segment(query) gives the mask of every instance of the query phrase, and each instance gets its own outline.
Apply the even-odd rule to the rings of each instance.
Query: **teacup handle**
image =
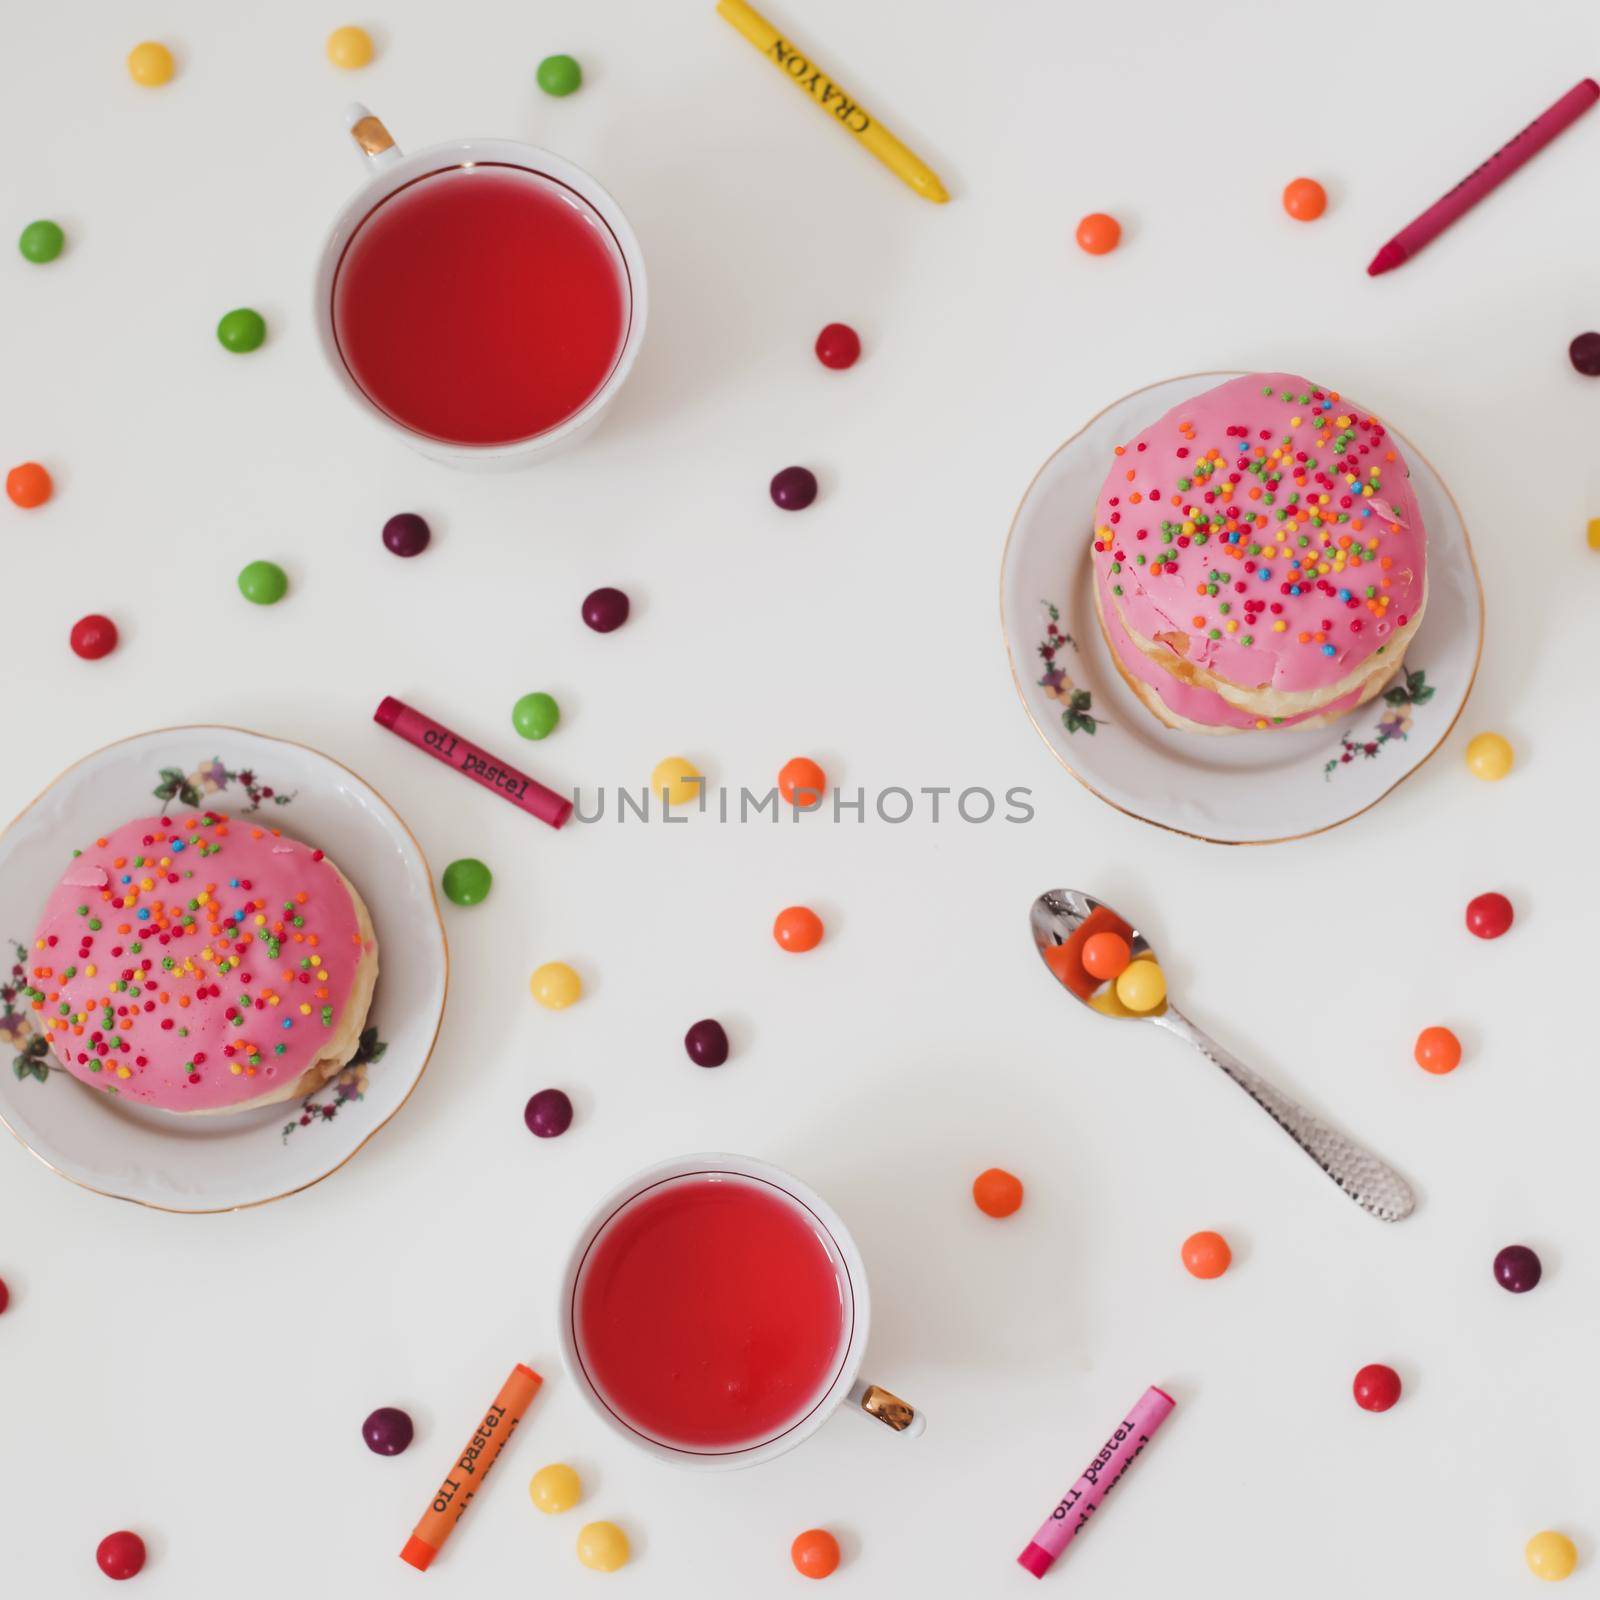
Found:
[[[383,123],[361,103],[352,103],[346,108],[345,117],[347,129],[365,158],[369,169],[376,172],[395,164],[402,158],[402,153]]]
[[[907,1437],[916,1437],[926,1429],[925,1417],[909,1404],[880,1386],[868,1384],[858,1379],[851,1387],[846,1401],[861,1412]]]

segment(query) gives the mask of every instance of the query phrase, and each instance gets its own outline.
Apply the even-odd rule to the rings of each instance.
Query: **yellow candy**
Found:
[[[1504,778],[1511,770],[1514,758],[1512,746],[1504,737],[1495,733],[1482,733],[1471,739],[1466,750],[1466,762],[1473,775],[1482,780],[1494,782]]]
[[[578,974],[567,963],[551,962],[540,965],[530,977],[530,989],[537,1002],[548,1009],[565,1009],[581,997],[582,987]]]
[[[1117,978],[1115,984],[1116,997],[1130,1012],[1143,1013],[1154,1011],[1162,1005],[1166,996],[1165,977],[1155,960],[1134,960]]]
[[[683,757],[674,756],[665,759],[657,764],[652,774],[651,793],[654,798],[665,793],[667,804],[674,806],[686,805],[696,800],[704,790],[700,772]]]
[[[326,42],[327,59],[336,67],[347,70],[359,69],[370,63],[374,54],[374,46],[370,35],[362,28],[355,26],[342,26],[330,34]]]
[[[1587,525],[1587,542],[1590,549],[1600,550],[1600,518],[1590,519]]]
[[[609,1522],[594,1522],[584,1526],[578,1535],[577,1552],[580,1563],[591,1570],[610,1572],[620,1569],[629,1559],[630,1551],[627,1537],[619,1527]]]
[[[129,74],[136,83],[145,87],[157,87],[165,84],[174,76],[175,66],[171,51],[160,42],[146,41],[135,46],[128,56],[126,63]]]
[[[575,1470],[564,1464],[551,1464],[542,1468],[534,1474],[529,1485],[529,1493],[533,1503],[540,1511],[549,1514],[557,1514],[570,1510],[581,1497],[582,1489],[580,1477]]]
[[[1545,1530],[1534,1535],[1525,1546],[1525,1559],[1530,1571],[1543,1581],[1562,1581],[1572,1573],[1577,1563],[1577,1551],[1571,1539],[1557,1531]]]

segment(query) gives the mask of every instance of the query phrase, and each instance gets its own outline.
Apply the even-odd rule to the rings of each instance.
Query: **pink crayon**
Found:
[[[1366,269],[1369,275],[1378,276],[1403,264],[1479,202],[1600,100],[1600,84],[1586,77],[1384,245]]]
[[[373,715],[377,723],[555,828],[561,827],[571,814],[574,803],[418,711],[391,697],[385,697]]]
[[[1043,1577],[1076,1535],[1082,1529],[1176,1405],[1172,1398],[1159,1388],[1151,1387],[1142,1395],[1074,1485],[1056,1507],[1017,1559],[1021,1565],[1036,1577]]]

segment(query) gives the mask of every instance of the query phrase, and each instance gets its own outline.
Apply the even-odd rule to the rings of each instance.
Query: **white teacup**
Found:
[[[580,1229],[567,1260],[558,1300],[558,1333],[563,1361],[570,1379],[592,1411],[610,1431],[658,1459],[691,1468],[724,1469],[754,1465],[788,1452],[816,1432],[840,1405],[862,1413],[911,1438],[926,1427],[923,1416],[887,1390],[863,1382],[859,1375],[869,1330],[870,1306],[864,1263],[847,1228],[825,1201],[794,1177],[765,1162],[737,1155],[706,1154],[681,1157],[655,1164],[614,1189],[594,1209]],[[646,1192],[685,1177],[723,1175],[764,1185],[803,1210],[828,1239],[845,1298],[843,1327],[848,1330],[834,1376],[798,1419],[792,1421],[776,1436],[737,1448],[693,1449],[666,1444],[642,1431],[609,1404],[584,1364],[578,1327],[578,1290],[586,1257],[619,1213]]]
[[[428,456],[457,467],[522,466],[568,443],[593,425],[630,373],[644,335],[647,312],[647,284],[642,254],[635,234],[612,196],[586,172],[551,152],[515,141],[475,139],[452,141],[404,156],[382,123],[363,106],[353,103],[346,111],[347,126],[368,167],[369,177],[340,210],[323,247],[314,287],[314,310],[320,345],[334,378],[360,409],[388,431]],[[491,163],[522,169],[564,186],[600,219],[616,244],[625,301],[626,333],[612,369],[595,393],[576,411],[541,433],[511,442],[479,445],[448,442],[414,431],[388,415],[360,388],[345,364],[335,333],[333,311],[335,279],[346,248],[373,211],[397,190],[432,175],[479,163]]]

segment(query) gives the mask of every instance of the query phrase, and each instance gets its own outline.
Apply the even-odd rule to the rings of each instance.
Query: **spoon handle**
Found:
[[[1278,1090],[1169,1005],[1165,1013],[1151,1019],[1186,1041],[1217,1066],[1263,1108],[1345,1193],[1366,1211],[1384,1221],[1398,1221],[1409,1215],[1415,1207],[1415,1196],[1406,1181],[1382,1160]]]

